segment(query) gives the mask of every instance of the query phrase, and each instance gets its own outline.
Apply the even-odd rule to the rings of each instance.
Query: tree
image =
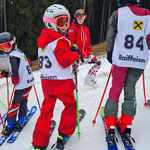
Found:
[[[71,0],[6,0],[6,4],[7,24],[7,31],[8,31],[14,34],[17,38],[17,43],[19,48],[24,51],[28,58],[29,57],[33,60],[37,59],[37,48],[36,44],[38,36],[39,36],[42,29],[45,26],[42,19],[44,13],[47,7],[48,7],[52,4],[61,4],[65,6],[69,11],[73,20],[74,16],[74,12],[78,9],[85,9],[87,16],[88,16],[85,23],[90,29],[91,39],[91,43],[94,44],[105,41],[106,37],[107,27],[109,18],[112,12],[117,9],[117,0],[75,0],[77,1]],[[4,25],[4,10],[3,1],[5,0],[0,0],[0,31],[2,32],[5,30]],[[141,0],[140,4],[142,7],[150,9],[150,1],[148,0]]]

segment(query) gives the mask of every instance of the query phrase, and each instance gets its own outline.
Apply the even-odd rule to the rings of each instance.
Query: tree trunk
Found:
[[[103,29],[104,20],[105,6],[105,0],[103,0],[102,14],[102,19],[100,27],[101,31],[100,29],[100,43],[102,41]]]

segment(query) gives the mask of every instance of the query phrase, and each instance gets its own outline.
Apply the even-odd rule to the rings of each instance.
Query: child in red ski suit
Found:
[[[118,4],[122,7],[118,9],[118,10],[114,12],[110,18],[109,23],[109,29],[107,35],[107,58],[109,62],[113,64],[112,69],[112,87],[110,88],[109,97],[105,105],[104,113],[105,115],[105,122],[107,130],[107,135],[106,139],[112,147],[114,144],[114,140],[115,128],[116,124],[121,128],[122,140],[126,142],[128,147],[132,147],[130,138],[132,121],[136,113],[136,103],[135,88],[136,84],[143,72],[147,64],[149,57],[148,47],[146,41],[148,38],[150,31],[150,21],[149,17],[150,13],[147,9],[139,8],[137,4],[139,0],[118,0]],[[124,101],[122,105],[121,117],[117,124],[117,119],[119,98],[123,87],[124,87]]]
[[[98,71],[98,70],[100,67],[101,62],[97,60],[95,56],[91,54],[92,52],[91,44],[91,40],[90,36],[89,29],[88,27],[84,25],[84,22],[87,17],[84,10],[80,9],[79,9],[75,12],[74,17],[74,18],[68,32],[69,39],[71,40],[72,44],[77,44],[77,45],[79,48],[85,61],[86,61],[87,59],[88,63],[96,63],[88,72],[88,73],[84,81],[84,84],[88,86],[95,87],[99,86],[95,83],[98,82],[95,80],[96,76],[96,74]]]
[[[42,106],[41,113],[36,123],[34,132],[33,133],[33,145],[35,149],[45,150],[49,143],[51,125],[50,123],[53,116],[53,112],[57,98],[63,103],[65,107],[61,115],[61,118],[58,130],[59,134],[57,140],[56,149],[63,149],[64,145],[64,139],[68,138],[74,132],[76,123],[77,112],[76,107],[76,103],[73,91],[76,87],[76,86],[72,78],[71,71],[71,66],[78,58],[81,54],[79,50],[71,51],[75,48],[71,48],[71,43],[68,39],[66,32],[70,24],[70,15],[67,9],[63,5],[55,4],[48,7],[44,14],[43,19],[47,28],[43,28],[40,36],[37,41],[37,44],[39,48],[38,51],[39,68],[41,76],[42,89],[44,96],[44,100]]]

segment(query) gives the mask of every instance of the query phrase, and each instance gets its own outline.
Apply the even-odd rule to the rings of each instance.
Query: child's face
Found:
[[[81,24],[79,25],[83,24],[86,17],[85,15],[79,15],[78,17],[77,15],[77,20],[78,24]]]
[[[63,27],[56,27],[62,32],[64,32],[69,28],[68,25],[64,25]],[[70,25],[69,24],[69,26],[70,26]]]
[[[3,52],[4,51],[5,53],[9,53],[12,49],[12,46],[9,48],[4,48]]]

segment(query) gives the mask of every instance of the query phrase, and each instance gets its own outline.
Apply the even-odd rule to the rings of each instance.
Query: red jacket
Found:
[[[77,52],[71,52],[71,45],[69,45],[69,42],[64,38],[62,38],[58,40],[57,45],[54,50],[55,56],[57,61],[59,65],[65,68],[71,65],[77,60],[79,56]],[[55,95],[69,92],[74,90],[75,89],[75,85],[73,80],[72,79],[62,80],[58,80],[42,79],[42,85],[44,96],[48,95],[45,93],[49,93],[49,95]],[[40,36],[37,41],[37,46],[43,48],[47,46],[50,43],[61,37],[63,37],[63,35],[52,30],[47,28],[44,28],[42,31]]]
[[[138,5],[131,5],[127,6],[129,7],[133,14],[134,14],[138,16],[143,16],[150,15],[150,11],[148,11],[148,9],[138,7]],[[116,12],[116,13],[118,17],[118,9]]]
[[[76,23],[73,21],[69,30],[68,33],[69,38],[72,44],[77,44],[77,45],[79,48],[82,54],[83,59],[84,58],[88,58],[92,51],[91,45],[90,41],[91,41],[89,32],[89,28],[84,25],[85,24],[81,25],[80,25]]]

